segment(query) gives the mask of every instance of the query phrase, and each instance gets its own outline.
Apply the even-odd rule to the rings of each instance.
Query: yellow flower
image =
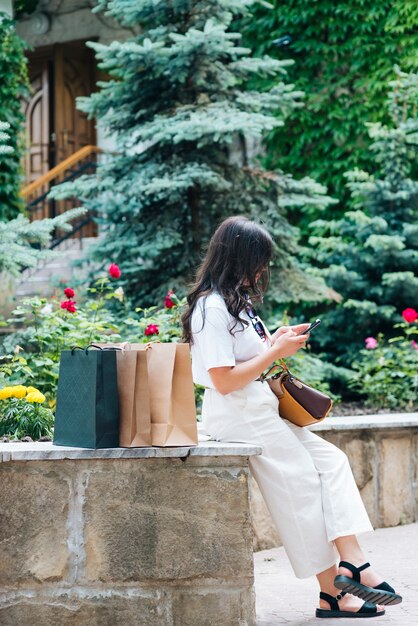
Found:
[[[32,386],[28,386],[27,388],[27,392],[28,394],[34,392],[38,392],[40,391],[36,388]]]
[[[38,391],[34,391],[29,393],[26,397],[26,401],[31,403],[35,402],[36,403],[43,403],[46,399],[44,395],[40,392]]]
[[[27,392],[27,388],[25,386],[21,385],[17,385],[12,387],[11,386],[12,392],[12,396],[17,398],[21,398],[25,397]]]
[[[4,388],[0,390],[0,400],[6,399],[10,398],[13,394],[13,388],[9,386],[10,387],[4,387]]]

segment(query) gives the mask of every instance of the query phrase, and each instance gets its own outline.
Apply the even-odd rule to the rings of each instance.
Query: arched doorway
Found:
[[[29,64],[29,77],[32,88],[31,96],[24,106],[26,121],[26,146],[27,150],[25,168],[26,183],[32,182],[37,177],[53,167],[84,146],[95,143],[95,135],[94,122],[76,108],[76,97],[87,96],[92,93],[95,83],[95,66],[93,52],[82,42],[72,42],[38,49],[28,54]]]
[[[95,87],[95,64],[93,51],[85,46],[85,42],[70,42],[37,49],[28,54],[29,79],[32,87],[30,96],[24,104],[26,122],[25,133],[26,148],[24,160],[25,184],[31,183],[39,179],[50,170],[86,145],[94,145],[96,140],[94,122],[76,108],[76,101],[78,97],[90,95]],[[34,220],[41,217],[51,217],[66,210],[71,204],[65,201],[48,202],[47,215],[33,215]],[[83,232],[84,236],[95,235],[94,224],[90,224]],[[41,193],[47,191],[48,187],[41,189]]]

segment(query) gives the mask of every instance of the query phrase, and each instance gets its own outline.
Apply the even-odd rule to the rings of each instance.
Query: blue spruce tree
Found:
[[[295,302],[302,298],[319,299],[324,292],[322,280],[308,280],[295,258],[297,251],[297,229],[287,223],[286,212],[295,207],[326,207],[331,201],[324,188],[308,178],[298,181],[280,171],[264,171],[249,155],[249,143],[284,123],[285,116],[301,103],[302,93],[282,81],[288,61],[251,57],[251,51],[240,46],[240,34],[232,30],[234,18],[248,10],[252,0],[101,0],[95,10],[104,12],[139,34],[124,42],[115,41],[107,46],[92,42],[100,68],[111,76],[110,80],[99,83],[100,91],[79,101],[79,108],[98,120],[116,139],[118,151],[99,167],[96,174],[54,189],[54,197],[77,196],[86,208],[97,216],[103,236],[90,254],[95,266],[117,261],[122,270],[122,284],[132,304],[151,305],[169,289],[184,290],[198,264],[202,249],[218,222],[229,215],[242,214],[261,220],[274,235],[277,246],[271,293],[271,303]],[[273,87],[252,89],[250,80],[254,77],[277,78]]]

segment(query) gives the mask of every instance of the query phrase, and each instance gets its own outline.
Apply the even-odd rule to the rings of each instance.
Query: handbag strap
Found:
[[[261,321],[258,315],[249,298],[248,299],[248,304],[246,310],[251,322],[254,329],[260,337],[262,332],[271,345],[273,344],[272,336],[268,328]],[[277,365],[275,362],[270,368],[257,379],[262,381],[266,380],[271,370],[277,367]],[[278,360],[283,370],[288,372],[288,368],[283,358]]]
[[[277,359],[278,362],[279,360],[280,365],[283,369],[284,370],[288,371],[288,368],[286,363],[284,359],[282,358]],[[271,346],[273,343],[272,336],[270,332],[267,327],[263,327],[265,328],[266,336],[270,342]],[[271,366],[274,367],[275,367],[275,365]]]

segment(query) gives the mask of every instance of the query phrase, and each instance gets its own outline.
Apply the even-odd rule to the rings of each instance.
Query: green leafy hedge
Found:
[[[321,316],[323,324],[315,336],[329,356],[338,357],[341,363],[351,362],[355,357],[366,336],[382,332],[390,336],[402,310],[416,305],[418,289],[418,180],[412,175],[418,152],[418,119],[416,106],[418,95],[418,74],[399,73],[398,79],[392,82],[389,103],[392,120],[391,125],[367,124],[371,141],[370,152],[374,166],[369,172],[356,169],[346,174],[350,196],[350,210],[339,218],[318,220],[312,223],[312,235],[309,240],[309,255],[311,264],[333,290],[341,294],[342,302],[339,306],[332,305],[327,312],[317,310],[312,314]]]
[[[245,21],[246,42],[259,54],[269,54],[282,60],[291,58],[296,62],[288,68],[289,80],[306,93],[305,108],[293,111],[285,127],[275,129],[269,134],[267,167],[280,167],[297,177],[308,175],[328,186],[330,193],[342,199],[346,196],[343,173],[356,167],[367,170],[372,168],[372,156],[368,151],[369,142],[363,120],[385,123],[389,121],[384,104],[388,79],[394,77],[393,65],[398,64],[403,71],[416,71],[418,67],[418,48],[416,44],[416,35],[418,23],[418,3],[414,0],[318,0],[314,2],[303,0],[271,0],[272,10],[266,10],[264,3],[259,3],[252,19]],[[293,39],[288,47],[277,47],[271,42],[287,34]]]
[[[8,153],[0,152],[0,220],[5,220],[15,217],[23,207],[19,197],[19,192],[21,180],[22,130],[24,120],[24,116],[21,110],[21,102],[28,89],[28,82],[26,62],[24,51],[24,41],[15,33],[14,22],[5,14],[0,12],[0,120],[10,125],[8,132],[9,136],[8,145],[12,148]]]

